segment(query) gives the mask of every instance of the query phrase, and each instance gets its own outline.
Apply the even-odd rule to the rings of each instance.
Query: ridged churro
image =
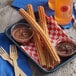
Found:
[[[40,25],[48,38],[49,38],[48,29],[46,21],[45,12],[43,7],[41,6],[39,6],[38,9],[39,17],[39,21]],[[53,69],[54,68],[53,64],[53,60],[48,51],[47,47],[45,47],[45,44],[43,44],[45,48],[44,49],[45,59],[46,57],[47,68],[48,68],[51,69],[49,68]]]
[[[34,31],[34,35],[33,39],[34,37],[34,42],[37,49],[38,56],[41,67],[42,66],[46,67],[46,62],[45,58],[41,44],[40,36],[39,36],[37,32]],[[27,11],[31,17],[35,20],[36,20],[35,17],[33,10],[33,8],[31,4],[28,4],[26,7]]]
[[[19,12],[30,25],[31,26],[33,30],[37,31],[37,33],[41,36],[43,40],[46,45],[46,46],[48,49],[48,51],[54,60],[57,64],[60,63],[60,59],[57,53],[56,52],[56,51],[52,45],[52,44],[49,39],[46,35],[45,33],[36,21],[23,9],[21,8],[20,7]]]

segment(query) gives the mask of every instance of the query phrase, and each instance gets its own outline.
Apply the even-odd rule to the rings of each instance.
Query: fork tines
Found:
[[[11,52],[16,52],[17,54],[17,50],[16,45],[12,45],[14,44],[10,45],[10,48]]]
[[[1,46],[0,48],[0,53],[1,55],[5,53],[5,51]]]
[[[13,59],[13,56],[16,60],[18,58],[17,49],[16,45],[12,44],[11,46],[10,44],[10,58]]]

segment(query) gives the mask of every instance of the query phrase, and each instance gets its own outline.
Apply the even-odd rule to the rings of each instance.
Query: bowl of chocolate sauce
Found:
[[[75,43],[71,41],[63,41],[59,42],[56,46],[57,47],[55,47],[57,52],[60,57],[68,57],[74,54],[75,52],[76,54],[76,43]]]
[[[11,30],[11,34],[14,40],[21,44],[23,44],[23,45],[28,43],[31,39],[32,38],[34,33],[33,32],[32,28],[27,25],[29,24],[25,23],[20,23],[13,25],[13,26]]]

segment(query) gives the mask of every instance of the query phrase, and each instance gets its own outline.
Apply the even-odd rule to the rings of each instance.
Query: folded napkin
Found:
[[[17,60],[18,64],[18,65],[24,72],[25,74],[26,72],[27,76],[32,76],[32,74],[26,57],[18,48],[18,62]],[[13,68],[8,62],[4,60],[0,57],[0,76],[14,76],[14,72]],[[0,46],[2,46],[9,54],[9,45],[12,44],[14,44],[4,35],[6,34],[2,33],[0,35]]]
[[[16,7],[16,9],[23,8],[26,10],[26,5],[28,4],[32,4],[34,9],[34,12],[37,12],[37,7],[41,5],[44,6],[46,14],[49,16],[52,15],[54,15],[54,11],[50,10],[48,6],[48,0],[14,0],[14,2],[12,4],[13,7]],[[48,11],[49,11],[49,12],[48,13]]]
[[[12,6],[16,8],[16,9],[23,8],[26,10],[26,5],[28,4],[32,4],[35,12],[37,12],[37,7],[40,5],[44,6],[45,12],[47,15],[47,16],[51,16],[52,15],[53,17],[55,12],[53,10],[49,9],[48,4],[48,0],[14,0],[14,3],[13,1]],[[60,26],[64,29],[69,28],[72,26],[73,22],[73,19],[68,25],[62,26]],[[75,12],[74,9],[76,7],[73,7],[73,14],[76,15],[74,12]],[[74,3],[75,3],[75,2],[74,1]]]

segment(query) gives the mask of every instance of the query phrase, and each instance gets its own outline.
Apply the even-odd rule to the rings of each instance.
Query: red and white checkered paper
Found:
[[[71,38],[70,39],[67,35],[60,27],[53,18],[52,15],[51,17],[47,17],[47,22],[49,33],[50,42],[51,42],[54,47],[60,42],[63,41],[67,41],[68,40],[72,41]],[[39,63],[37,52],[37,48],[36,50],[34,42],[32,39],[28,44],[24,46],[22,45],[21,44],[21,48],[33,59],[38,63]]]

